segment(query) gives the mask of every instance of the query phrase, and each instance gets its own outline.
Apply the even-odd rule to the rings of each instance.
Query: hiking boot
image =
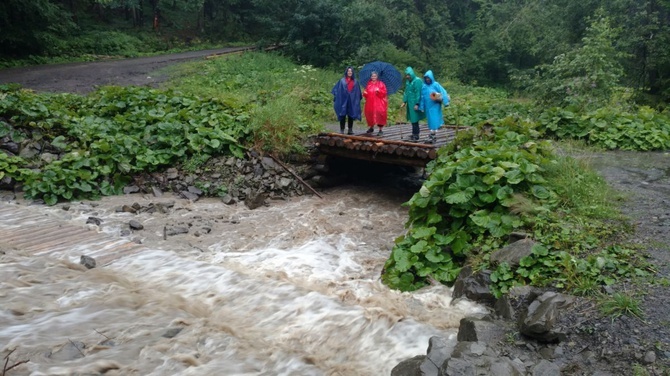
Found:
[[[383,134],[383,131],[380,130],[377,134],[377,136],[383,136],[384,132]]]
[[[347,134],[348,135],[354,135],[354,133],[352,129],[350,128],[349,127]]]
[[[411,140],[414,141],[419,141],[420,137],[419,134],[414,134],[411,136]]]
[[[436,141],[436,135],[432,134],[428,136],[430,137],[429,138],[428,142],[432,144],[434,144]]]
[[[370,134],[374,132],[374,128],[372,127],[371,127],[365,132],[369,134]]]

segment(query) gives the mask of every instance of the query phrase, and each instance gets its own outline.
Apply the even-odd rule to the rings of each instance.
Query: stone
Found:
[[[525,367],[520,367],[516,364],[506,357],[501,357],[501,358],[493,360],[490,365],[488,372],[489,375],[502,376],[522,376],[526,375]]]
[[[125,212],[134,214],[138,211],[136,209],[131,206],[125,205],[124,204],[121,208],[121,212]]]
[[[234,198],[230,195],[229,194],[225,194],[221,199],[223,203],[227,205],[231,205],[235,203],[236,202]]]
[[[429,345],[427,351],[427,356],[426,360],[434,364],[437,368],[441,367],[444,362],[449,359],[453,350],[453,346],[450,346],[448,342],[444,337],[434,336],[429,339]]]
[[[257,192],[249,195],[244,201],[245,206],[251,210],[253,210],[264,205],[267,197],[267,195],[263,193]]]
[[[41,148],[38,142],[34,141],[24,141],[24,143],[21,148],[19,152],[19,156],[25,159],[31,159],[35,157],[40,154],[41,150]]]
[[[514,309],[510,301],[509,295],[503,295],[501,298],[497,299],[494,305],[494,309],[496,314],[500,317],[509,320],[513,320],[516,314]]]
[[[288,178],[281,178],[279,181],[279,187],[283,189],[288,188],[293,182],[293,180]]]
[[[90,216],[92,217],[88,217],[86,224],[93,224],[99,226],[101,225],[102,221],[100,218],[94,217]]]
[[[461,319],[457,338],[458,341],[494,343],[505,338],[506,330],[504,327],[493,322],[471,317],[466,317]]]
[[[11,141],[7,142],[1,142],[0,145],[0,149],[3,149],[15,155],[19,153],[20,149],[20,145],[15,142]]]
[[[80,260],[80,264],[84,266],[88,269],[92,269],[96,267],[96,260],[93,258],[85,255],[81,255]]]
[[[554,326],[558,320],[561,310],[572,305],[575,299],[574,297],[553,292],[546,292],[532,302],[524,313],[519,319],[519,328],[521,333],[528,336],[544,342],[554,342],[564,340],[566,336],[565,333],[555,330]]]
[[[167,330],[166,331],[162,336],[162,337],[167,338],[173,338],[179,334],[183,329],[184,328],[171,328]]]
[[[261,161],[262,165],[267,169],[275,169],[277,165],[273,159],[269,157],[263,157]]]
[[[442,368],[442,373],[446,375],[453,376],[475,376],[477,375],[475,366],[472,363],[465,359],[456,358],[452,358],[446,363],[446,368]]]
[[[124,195],[125,194],[127,194],[136,193],[140,191],[140,189],[138,186],[134,185],[130,185],[123,188]]]
[[[150,188],[152,189],[152,193],[154,197],[161,197],[163,194],[162,190],[159,187],[153,186]]]
[[[421,374],[420,367],[426,357],[423,355],[419,355],[412,358],[404,360],[394,367],[391,372],[391,376],[422,376]]]
[[[83,342],[75,341],[69,341],[58,350],[49,356],[52,359],[62,361],[69,361],[85,357],[83,350],[87,347]]]
[[[166,171],[166,179],[169,180],[173,180],[178,178],[179,177],[179,173],[177,169],[175,168],[168,168]]]
[[[183,198],[187,199],[193,202],[197,201],[200,197],[200,196],[189,191],[181,191],[180,194]]]
[[[135,230],[140,230],[144,229],[144,228],[143,224],[136,220],[131,220],[130,222],[129,220],[129,225],[130,229]]]
[[[46,163],[50,163],[53,161],[58,159],[58,156],[54,154],[50,153],[44,153],[40,155],[40,159]]]
[[[559,367],[555,364],[546,360],[542,360],[533,367],[531,371],[532,376],[561,376],[561,372]]]
[[[647,351],[642,361],[644,362],[642,363],[649,365],[655,363],[657,357],[655,352],[653,351]]]
[[[510,244],[492,253],[490,257],[491,264],[499,264],[506,262],[511,267],[519,266],[519,261],[524,257],[532,255],[532,247],[537,243],[531,239],[527,238]]]
[[[492,305],[494,304],[495,298],[489,288],[491,271],[486,270],[473,273],[471,266],[464,266],[461,270],[455,282],[452,296],[455,298],[465,297],[471,300]]]
[[[203,195],[203,191],[200,189],[194,186],[188,186],[187,191],[196,195],[201,196]]]
[[[185,234],[189,232],[189,228],[185,226],[167,226],[165,230],[166,235],[168,236],[172,236],[180,234]]]

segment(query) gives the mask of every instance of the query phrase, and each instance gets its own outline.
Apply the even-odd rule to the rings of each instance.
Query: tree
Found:
[[[63,37],[76,28],[70,13],[59,5],[47,0],[5,0],[0,3],[0,55],[11,57],[22,57],[34,54],[45,54],[48,49],[58,44],[58,39]]]
[[[562,106],[575,106],[585,109],[597,108],[605,104],[610,100],[613,90],[618,84],[624,72],[620,62],[624,55],[615,48],[614,42],[617,35],[617,30],[611,27],[609,18],[599,15],[592,21],[583,40],[583,45],[565,54],[558,55],[551,64],[540,65],[536,68],[537,74],[530,82],[531,91],[541,100],[547,103]]]

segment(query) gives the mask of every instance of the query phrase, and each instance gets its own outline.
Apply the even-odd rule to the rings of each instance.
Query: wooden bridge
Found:
[[[384,127],[383,136],[376,136],[378,128],[374,133],[368,134],[363,132],[349,135],[332,132],[319,134],[316,138],[316,145],[322,154],[369,161],[399,165],[423,167],[429,162],[437,157],[437,150],[451,142],[456,137],[457,131],[466,127],[450,126],[443,126],[438,132],[435,144],[427,143],[429,131],[425,124],[421,124],[420,141],[411,141],[412,127],[408,122]]]

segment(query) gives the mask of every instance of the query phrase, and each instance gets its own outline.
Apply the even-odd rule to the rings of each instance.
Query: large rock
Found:
[[[492,253],[489,260],[494,264],[499,264],[506,262],[510,267],[514,267],[518,266],[521,259],[532,254],[532,248],[536,243],[531,239],[527,238],[514,242]]]
[[[519,318],[519,330],[522,334],[544,342],[555,342],[563,340],[566,338],[563,328],[556,328],[555,325],[559,318],[561,310],[570,306],[574,303],[575,297],[554,292],[546,292],[532,302]]]
[[[267,196],[265,193],[257,192],[256,193],[252,193],[248,195],[248,197],[244,200],[244,204],[251,210],[253,210],[264,205],[266,200]]]
[[[391,376],[422,376],[421,374],[420,367],[426,358],[426,355],[419,355],[412,358],[404,360],[394,367],[391,372]]]
[[[473,273],[471,266],[464,266],[461,270],[455,282],[452,296],[455,298],[465,297],[471,300],[487,304],[493,305],[495,301],[495,297],[489,289],[491,271],[485,270]]]
[[[523,365],[517,363],[504,356],[500,356],[485,343],[481,342],[459,342],[453,350],[452,357],[443,363],[441,370],[441,375],[450,376],[473,376],[484,375],[507,376],[522,376],[526,374]]]
[[[458,341],[477,342],[494,343],[504,339],[506,332],[506,328],[500,323],[480,319],[473,317],[466,317],[461,319],[457,337]]]

